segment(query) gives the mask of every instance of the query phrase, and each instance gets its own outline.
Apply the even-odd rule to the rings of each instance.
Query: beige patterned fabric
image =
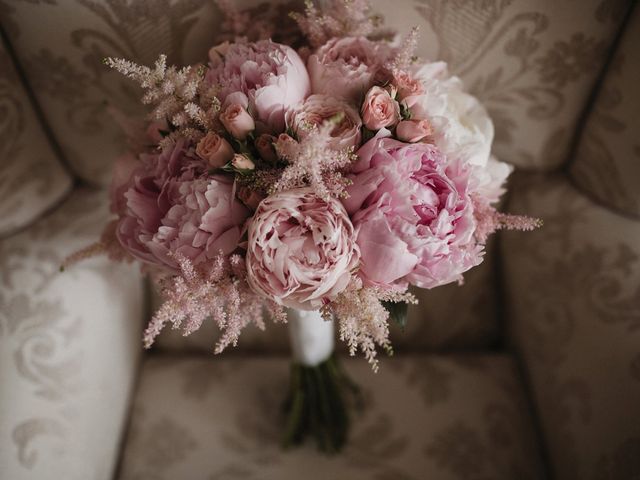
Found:
[[[577,154],[571,167],[571,172],[577,184],[603,203],[623,212],[640,215],[640,137],[638,129],[640,124],[640,96],[638,92],[640,73],[640,56],[637,50],[640,43],[640,9],[636,8],[628,24],[626,32],[616,53],[590,113],[582,136]]]
[[[402,30],[415,23],[421,28],[420,54],[428,58],[446,60],[452,71],[463,79],[467,88],[479,98],[488,109],[496,128],[494,153],[502,160],[527,169],[554,169],[567,160],[568,150],[578,119],[608,55],[612,42],[632,1],[626,0],[591,0],[569,1],[547,0],[417,0],[394,1],[377,0],[374,4],[391,26],[401,26]]]
[[[548,176],[520,178],[513,186],[511,210],[540,216],[546,221],[543,228],[529,235],[504,234],[503,240],[506,296],[511,333],[520,350],[535,392],[535,399],[556,478],[569,479],[619,480],[636,478],[640,469],[640,423],[637,418],[640,401],[640,222],[627,219],[594,204],[571,187],[565,179]]]
[[[59,265],[67,254],[95,240],[105,220],[105,193],[79,190],[54,213],[37,222],[25,231],[0,242],[0,478],[9,480],[46,479],[82,480],[110,478],[115,464],[140,350],[140,326],[143,313],[143,292],[139,274],[134,267],[117,266],[104,259],[89,260],[60,274]]]
[[[0,238],[29,224],[46,210],[52,207],[68,193],[72,183],[72,178],[63,168],[53,151],[34,112],[33,107],[16,71],[6,48],[0,39]]]
[[[351,442],[340,456],[327,457],[317,453],[312,443],[290,451],[283,451],[279,445],[282,426],[277,414],[287,388],[289,364],[286,359],[257,357],[241,359],[160,355],[146,359],[134,404],[132,423],[127,437],[119,480],[201,479],[224,480],[243,479],[284,480],[304,478],[310,480],[422,480],[543,479],[539,453],[525,399],[512,359],[504,355],[412,356],[386,360],[379,373],[375,375],[363,359],[345,361],[349,374],[362,385],[366,407],[354,420]]]

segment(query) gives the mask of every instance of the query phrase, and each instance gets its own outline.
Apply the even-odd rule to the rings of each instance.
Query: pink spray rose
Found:
[[[376,131],[382,128],[395,125],[400,119],[400,111],[398,103],[391,97],[388,91],[378,86],[373,86],[366,94],[361,110],[364,125],[369,129]]]
[[[475,224],[472,203],[467,191],[467,175],[456,163],[449,163],[434,145],[420,143],[408,144],[389,138],[384,138],[379,134],[364,145],[358,152],[360,160],[354,166],[353,184],[348,189],[349,197],[343,201],[358,233],[357,242],[361,252],[361,264],[359,272],[365,283],[390,288],[412,284],[424,288],[431,288],[458,280],[463,273],[482,261],[482,247],[474,239]]]
[[[329,301],[346,288],[351,278],[351,272],[358,263],[359,251],[354,241],[354,229],[344,208],[339,201],[333,199],[327,203],[317,197],[312,189],[307,187],[280,192],[267,198],[261,202],[248,226],[247,278],[254,291],[267,298],[274,299],[277,303],[294,308],[309,310],[317,309]]]
[[[237,103],[233,103],[229,105],[219,117],[221,122],[227,131],[235,138],[239,140],[244,140],[255,128],[255,123],[253,119],[243,106]]]
[[[199,141],[196,148],[196,154],[208,162],[208,165],[213,168],[219,168],[223,166],[233,158],[234,152],[230,144],[223,138],[214,132],[208,132],[206,136]]]
[[[310,88],[309,77],[303,61],[292,48],[267,40],[251,43],[233,43],[225,49],[223,61],[210,64],[210,69],[207,74],[207,80],[211,83],[220,86],[219,99],[224,103],[230,94],[241,92],[249,99],[249,111],[256,113],[256,119],[268,129],[276,132],[284,130],[284,117],[286,109],[299,103],[309,94]]]
[[[362,37],[347,37],[331,39],[310,56],[307,63],[311,80],[312,93],[326,94],[355,103],[359,102],[367,90],[374,84],[374,79],[385,63],[390,53],[390,48],[382,42],[374,42]]]
[[[277,155],[275,149],[273,145],[276,140],[276,138],[271,135],[266,134],[262,134],[255,140],[254,144],[256,148],[262,159],[268,162],[275,162],[277,159]]]
[[[393,76],[392,85],[394,86],[397,92],[398,98],[403,99],[407,97],[422,94],[424,90],[422,83],[418,80],[412,77],[411,75],[404,71],[394,71]]]
[[[399,140],[410,143],[418,142],[431,135],[433,131],[430,122],[427,120],[404,120],[399,123],[396,128],[396,135]]]
[[[325,121],[334,118],[338,115],[343,115],[333,129],[331,133],[332,140],[328,146],[337,150],[359,146],[361,139],[361,131],[362,122],[356,109],[346,102],[327,95],[316,94],[308,97],[305,102],[294,109],[289,110],[286,115],[287,126],[294,130],[300,139],[305,138],[314,127],[321,125]]]
[[[237,248],[243,224],[249,214],[248,209],[234,196],[233,179],[224,175],[205,176],[209,166],[185,148],[185,141],[179,140],[174,148],[155,155],[142,155],[139,167],[133,173],[126,190],[121,194],[125,202],[125,209],[120,215],[116,232],[117,238],[124,248],[135,257],[148,263],[162,266],[173,271],[178,267],[169,253],[179,253],[190,259],[196,264],[214,257],[221,251],[227,255]]]

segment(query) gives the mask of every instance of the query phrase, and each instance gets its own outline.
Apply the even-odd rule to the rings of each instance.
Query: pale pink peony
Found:
[[[234,155],[234,151],[230,144],[223,138],[214,132],[208,132],[206,136],[199,141],[196,148],[196,154],[208,162],[208,165],[213,168],[221,168],[230,161]]]
[[[228,46],[225,51],[223,61],[212,65],[207,75],[208,82],[221,86],[218,95],[223,104],[230,94],[240,92],[246,95],[250,112],[255,112],[256,120],[269,130],[279,132],[284,131],[284,117],[286,109],[299,103],[307,96],[310,90],[309,76],[302,60],[292,48],[266,40],[253,43],[235,43]]]
[[[399,140],[410,143],[418,142],[430,136],[433,132],[432,126],[428,120],[404,120],[399,123],[396,128],[396,136]]]
[[[467,191],[467,174],[457,163],[448,162],[435,146],[423,143],[407,144],[378,134],[358,151],[360,160],[354,166],[353,185],[348,188],[349,198],[343,201],[358,233],[357,242],[361,252],[361,266],[359,272],[366,284],[387,288],[404,287],[409,283],[424,288],[431,288],[461,279],[461,274],[482,261],[482,247],[474,239],[475,224],[472,203]]]
[[[287,127],[291,128],[301,140],[306,138],[313,129],[326,121],[336,118],[339,114],[341,117],[331,132],[332,139],[328,146],[337,150],[343,150],[350,147],[358,147],[361,140],[361,130],[362,122],[356,109],[346,102],[327,95],[316,94],[308,97],[305,102],[294,109],[289,110],[286,115]]]
[[[382,128],[393,126],[400,120],[400,111],[398,103],[392,98],[388,91],[378,86],[374,86],[366,93],[361,109],[364,126],[370,130],[376,131]]]
[[[219,117],[221,122],[227,131],[235,138],[239,140],[244,140],[255,128],[255,122],[251,116],[241,104],[233,103],[228,105]]]
[[[325,94],[344,99],[358,104],[372,85],[376,76],[380,71],[387,60],[390,53],[389,46],[381,42],[374,42],[362,37],[333,38],[318,49],[315,54],[310,56],[307,63],[311,82],[312,93]]]
[[[220,251],[227,255],[237,249],[243,224],[249,214],[248,210],[234,195],[233,178],[225,175],[206,176],[208,165],[185,148],[184,141],[179,141],[174,148],[157,155],[142,155],[139,167],[133,173],[126,190],[121,194],[126,207],[120,215],[116,235],[122,246],[135,257],[148,263],[158,265],[173,271],[177,269],[176,259],[170,254],[179,254],[197,264],[218,255]]]
[[[250,286],[261,295],[289,307],[310,310],[317,309],[333,299],[346,288],[351,279],[351,273],[358,263],[359,251],[355,241],[354,229],[344,208],[339,201],[332,199],[328,202],[319,199],[311,188],[306,187],[285,191],[271,196],[262,201],[248,226],[247,277]]]

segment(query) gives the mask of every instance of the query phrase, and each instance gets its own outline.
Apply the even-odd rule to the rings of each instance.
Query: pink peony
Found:
[[[330,40],[309,57],[308,64],[312,93],[325,94],[344,99],[351,102],[359,103],[368,89],[373,85],[376,76],[382,68],[388,57],[390,50],[388,46],[381,42],[374,42],[362,37],[348,37],[344,38],[335,38]]]
[[[326,121],[334,118],[338,115],[343,115],[333,129],[331,133],[332,140],[328,146],[337,150],[343,150],[350,147],[358,147],[361,140],[361,131],[362,122],[356,109],[344,101],[326,95],[316,94],[308,97],[303,104],[287,112],[286,117],[287,126],[292,129],[300,139],[306,138],[313,128],[320,125]]]
[[[431,288],[461,279],[461,274],[481,262],[482,248],[474,239],[475,224],[472,203],[467,191],[467,174],[454,163],[449,163],[435,146],[422,143],[406,144],[379,134],[364,145],[358,152],[360,159],[354,166],[353,185],[348,188],[349,197],[344,203],[358,232],[357,242],[361,252],[361,265],[359,273],[365,282],[385,288],[404,287],[408,283],[424,288]]]
[[[216,64],[212,63],[207,76],[208,81],[220,86],[219,98],[224,103],[230,94],[241,92],[249,99],[249,111],[255,112],[256,118],[265,128],[277,132],[284,131],[284,117],[286,109],[299,103],[307,96],[310,90],[309,76],[302,60],[292,48],[266,40],[253,43],[233,43],[225,49],[223,61]]]
[[[393,126],[400,120],[400,111],[398,103],[391,97],[388,91],[378,86],[374,86],[366,94],[361,110],[364,125],[369,129],[376,131],[382,128]]]
[[[208,162],[208,165],[213,168],[218,168],[222,167],[232,159],[234,155],[234,151],[230,144],[223,138],[214,132],[208,132],[206,136],[199,141],[196,148],[196,154]]]
[[[233,178],[223,175],[206,176],[207,164],[187,150],[183,141],[179,141],[174,148],[160,154],[142,156],[138,169],[134,171],[127,188],[122,195],[126,207],[120,216],[116,233],[118,240],[127,251],[140,260],[176,271],[178,266],[171,254],[180,253],[195,264],[216,257],[221,250],[225,255],[233,252],[237,247],[240,239],[242,226],[250,212],[234,197]]]
[[[358,263],[359,251],[355,243],[354,229],[344,208],[339,201],[332,199],[327,203],[317,197],[311,188],[307,187],[282,192],[269,197],[262,201],[248,226],[247,275],[250,286],[261,295],[289,307],[310,310],[319,308],[345,289],[350,281],[352,271]]]

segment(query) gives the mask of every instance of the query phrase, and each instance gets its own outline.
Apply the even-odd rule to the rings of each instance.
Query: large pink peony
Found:
[[[305,138],[312,129],[326,121],[341,116],[340,120],[336,124],[331,133],[332,139],[328,146],[337,150],[341,150],[351,147],[357,148],[360,144],[362,123],[358,111],[348,103],[330,96],[317,94],[308,97],[303,103],[287,112],[286,119],[287,127],[291,128],[297,135],[301,139]]]
[[[227,255],[237,248],[240,239],[243,223],[249,215],[249,210],[234,197],[233,179],[223,175],[207,176],[205,163],[180,141],[174,148],[157,155],[143,155],[127,184],[113,190],[114,195],[120,197],[113,200],[114,204],[123,205],[116,232],[119,241],[126,250],[140,260],[174,270],[178,267],[171,254],[179,253],[190,259],[196,264],[216,256],[221,251]]]
[[[379,134],[358,150],[359,160],[354,167],[353,185],[348,188],[349,197],[344,203],[358,232],[357,242],[361,252],[360,274],[366,283],[383,287],[404,286],[408,283],[424,288],[431,288],[458,280],[463,273],[482,261],[482,247],[474,239],[475,224],[472,203],[467,191],[468,175],[454,163],[449,163],[435,146],[422,143],[408,144],[389,138],[384,138]]]
[[[206,78],[211,82],[220,86],[219,97],[225,107],[228,95],[240,92],[246,96],[250,113],[255,113],[258,121],[269,130],[279,132],[284,131],[284,117],[286,109],[299,103],[309,94],[310,88],[309,77],[303,61],[292,48],[267,40],[251,43],[235,43],[228,46],[223,60],[211,65]],[[234,102],[238,104],[238,95],[233,95]]]
[[[317,197],[312,189],[307,187],[282,192],[269,197],[262,201],[248,227],[247,276],[250,285],[256,292],[285,306],[308,310],[318,309],[346,288],[351,278],[351,273],[358,263],[359,251],[355,243],[354,228],[343,206],[336,200],[325,202]]]
[[[307,63],[311,80],[311,88],[313,93],[327,94],[356,103],[361,101],[365,94],[374,83],[374,79],[383,67],[390,53],[390,48],[382,42],[374,42],[362,37],[348,37],[331,39],[310,56]]]

